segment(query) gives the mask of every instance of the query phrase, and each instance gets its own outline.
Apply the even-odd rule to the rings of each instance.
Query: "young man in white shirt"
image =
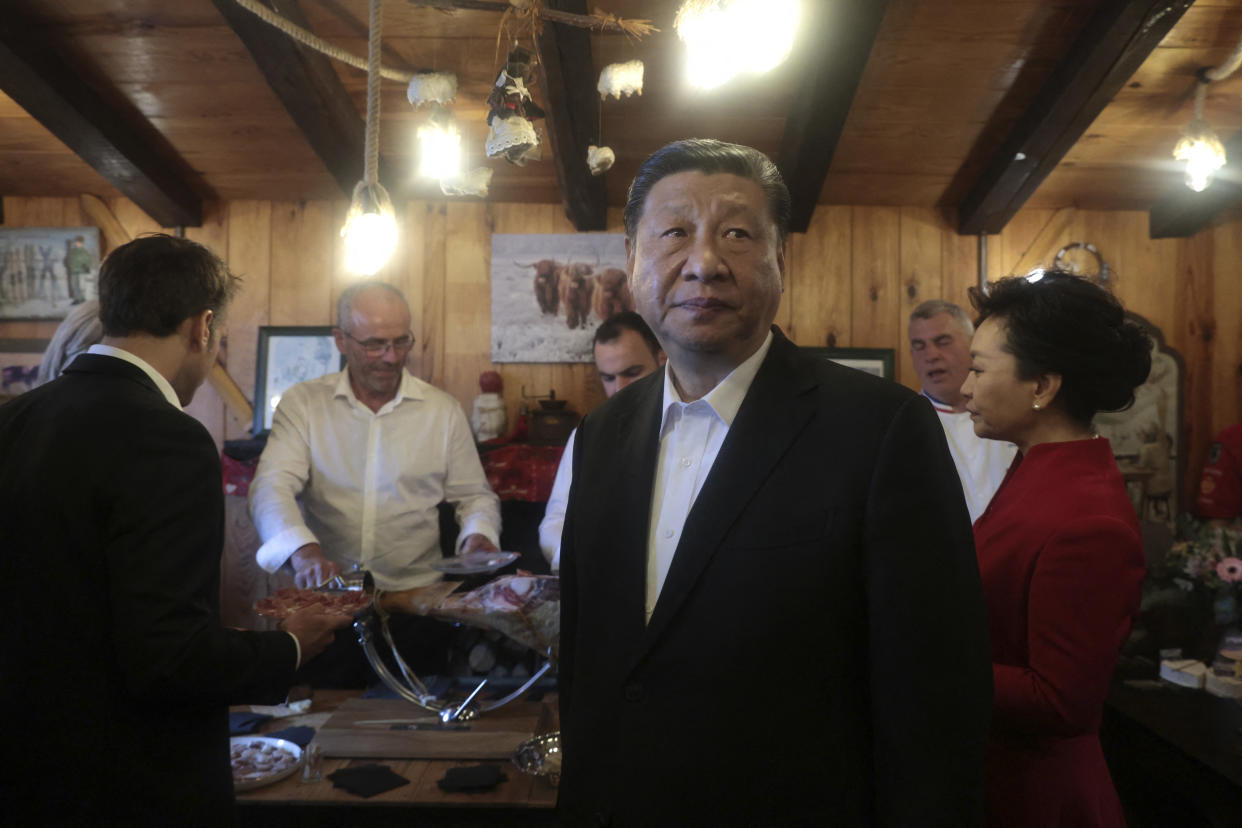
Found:
[[[594,336],[593,353],[596,366],[607,398],[634,382],[656,371],[665,362],[665,356],[649,327],[638,314],[632,311],[624,311],[611,316],[598,327]],[[576,430],[568,438],[539,530],[540,548],[554,573],[559,570],[561,534],[572,480],[572,459]]]
[[[936,299],[923,302],[910,313],[908,331],[912,360],[924,394],[932,404],[939,418],[958,473],[972,524],[982,514],[1001,483],[1016,453],[1016,447],[1010,443],[980,438],[975,433],[960,389],[970,371],[970,345],[974,330],[972,322],[962,308],[948,301]]]

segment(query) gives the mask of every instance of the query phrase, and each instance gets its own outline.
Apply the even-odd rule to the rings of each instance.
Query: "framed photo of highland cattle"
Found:
[[[491,358],[494,363],[521,362],[549,363],[592,362],[592,334],[601,321],[616,312],[635,309],[626,278],[624,236],[620,234],[496,234],[492,235],[491,270],[492,316]]]

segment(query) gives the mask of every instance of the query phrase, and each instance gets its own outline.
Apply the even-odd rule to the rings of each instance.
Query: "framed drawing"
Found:
[[[845,366],[857,369],[888,380],[893,380],[895,376],[895,350],[890,348],[839,348],[803,348],[802,350]]]
[[[627,282],[623,234],[580,233],[576,234],[496,234],[492,235],[491,268],[492,313],[491,358],[494,363],[521,362],[592,362],[593,333],[603,319],[622,310],[635,310]]]
[[[344,365],[344,356],[336,349],[331,326],[260,326],[258,330],[258,353],[256,363],[256,386],[252,434],[256,436],[270,430],[273,415],[282,394],[295,384],[341,370]]]
[[[99,230],[94,227],[21,227],[17,228],[0,228],[0,319],[63,319],[72,306],[96,297],[100,255]]]

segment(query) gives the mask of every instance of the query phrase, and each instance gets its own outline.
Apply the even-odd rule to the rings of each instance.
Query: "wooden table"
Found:
[[[410,826],[455,826],[555,825],[556,789],[544,778],[524,774],[509,762],[488,761],[500,766],[509,779],[493,790],[482,793],[445,793],[437,784],[449,768],[481,764],[480,760],[349,759],[326,757],[322,760],[323,781],[302,784],[300,772],[282,781],[237,795],[240,824],[276,828],[287,825],[298,827],[392,825],[395,818]],[[358,797],[334,786],[327,776],[340,768],[372,763],[386,764],[411,783],[369,798]],[[357,697],[359,692],[318,690],[312,698],[312,712],[332,712],[348,698]],[[279,730],[287,725],[287,721],[268,722],[265,731]],[[547,701],[555,711],[553,699]],[[411,705],[412,715],[419,709]]]
[[[1242,705],[1235,701],[1215,697],[1200,690],[1192,690],[1154,681],[1114,682],[1105,707],[1100,737],[1131,828],[1159,828],[1174,825],[1184,828],[1235,828],[1242,825]]]

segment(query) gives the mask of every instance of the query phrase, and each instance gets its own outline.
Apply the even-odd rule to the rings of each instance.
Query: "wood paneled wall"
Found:
[[[1093,243],[1111,264],[1114,289],[1125,305],[1161,327],[1169,344],[1183,354],[1187,370],[1185,421],[1189,448],[1187,489],[1192,487],[1213,433],[1242,417],[1242,220],[1227,224],[1187,240],[1149,240],[1146,213],[1077,211],[1059,234],[1039,239],[1042,250],[1030,250],[1055,215],[1046,209],[1020,212],[1000,236],[989,237],[987,271],[991,279],[1009,272],[1029,253],[1046,261],[1057,248],[1073,240]],[[936,211],[920,208],[820,206],[808,232],[791,238],[785,294],[777,322],[798,344],[895,348],[900,382],[917,387],[905,340],[906,315],[921,301],[940,296],[967,306],[966,290],[978,280],[978,238],[958,236]],[[480,372],[496,367],[503,376],[510,423],[518,411],[522,387],[531,396],[553,389],[579,411],[588,411],[604,397],[592,365],[491,364],[489,262],[491,233],[572,233],[559,205],[416,202],[406,205],[399,254],[380,276],[399,286],[411,301],[417,345],[409,360],[412,372],[455,395],[469,412]],[[235,201],[210,208],[203,227],[187,229],[186,235],[215,249],[245,281],[244,291],[232,310],[226,359],[229,372],[249,397],[253,392],[258,325],[330,325],[336,299],[348,280],[342,268],[339,232],[347,205],[343,201],[290,202]],[[72,226],[86,223],[76,199],[4,198],[4,217],[8,226]],[[204,386],[190,409],[219,441],[245,436],[250,424],[234,421],[210,386]],[[159,229],[127,200],[114,200],[109,206],[132,235]],[[0,338],[50,338],[55,322],[0,322]],[[609,213],[610,231],[621,232],[619,210]]]

